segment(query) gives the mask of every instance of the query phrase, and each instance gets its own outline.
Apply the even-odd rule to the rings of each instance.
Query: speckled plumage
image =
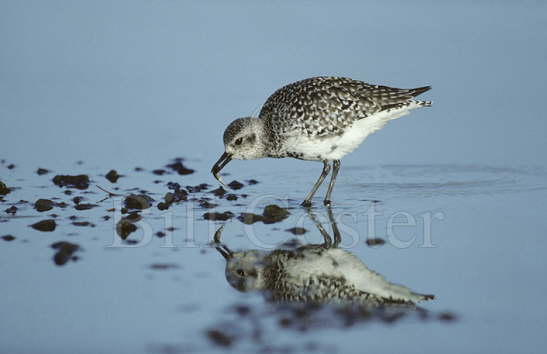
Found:
[[[416,293],[404,286],[390,283],[379,274],[371,270],[358,258],[348,251],[338,247],[342,238],[331,208],[327,209],[333,235],[329,235],[309,208],[308,214],[324,238],[324,243],[299,246],[297,241],[283,245],[279,248],[271,251],[257,250],[245,250],[233,252],[220,241],[223,226],[215,233],[214,242],[216,248],[226,260],[225,274],[228,281],[233,287],[241,291],[262,291],[270,301],[310,302],[317,303],[349,303],[370,306],[389,304],[405,304],[412,305],[422,301],[431,300],[435,296]]]
[[[324,138],[340,136],[357,121],[368,118],[379,112],[386,111],[393,111],[414,104],[421,106],[428,106],[432,103],[428,101],[413,101],[412,98],[428,90],[430,86],[412,89],[401,89],[369,84],[348,78],[336,77],[315,77],[296,82],[282,87],[269,97],[260,111],[259,118],[263,120],[267,134],[269,157],[295,157],[299,152],[287,148],[284,144],[290,136],[306,136],[313,140],[324,141]],[[312,157],[300,156],[299,158],[314,160],[324,160],[323,156]]]
[[[403,304],[412,305],[418,302],[433,299],[432,295],[423,295],[411,291],[406,287],[388,282],[380,275],[368,269],[359,259],[349,252],[335,247],[329,248],[318,245],[307,245],[292,249],[278,249],[271,252],[263,252],[254,250],[234,252],[228,261],[226,269],[226,277],[230,284],[235,288],[242,291],[258,290],[264,292],[269,301],[278,302],[335,303],[350,303],[371,306],[390,304]]]
[[[258,118],[249,117],[236,119],[226,129],[223,136],[225,152],[212,168],[213,175],[222,183],[219,172],[232,159],[255,159],[267,157],[278,158],[290,157],[303,160],[322,161],[324,165],[321,175],[304,200],[303,205],[310,205],[313,196],[330,170],[329,162],[332,161],[332,175],[324,202],[329,205],[332,190],[340,167],[340,159],[357,148],[369,135],[380,129],[390,120],[401,117],[416,108],[430,106],[432,102],[413,100],[414,97],[430,89],[429,86],[410,89],[401,89],[369,84],[348,78],[336,77],[314,77],[289,84],[274,92],[263,105]]]
[[[268,296],[271,301],[277,302],[282,301],[316,303],[355,303],[368,306],[375,306],[389,304],[403,304],[412,305],[419,301],[430,300],[432,296],[413,293],[404,287],[388,283],[378,274],[369,270],[351,253],[336,248],[332,249],[310,246],[304,246],[294,250],[279,250],[271,253],[264,259],[264,288],[269,291]],[[393,289],[390,294],[375,292],[372,286],[368,291],[358,287],[352,279],[345,274],[346,269],[340,269],[340,273],[335,271],[337,267],[346,268],[336,262],[341,259],[356,266],[354,270],[364,279],[368,277],[378,283]],[[309,268],[309,258],[320,259],[320,262],[330,262],[330,271],[322,272]]]

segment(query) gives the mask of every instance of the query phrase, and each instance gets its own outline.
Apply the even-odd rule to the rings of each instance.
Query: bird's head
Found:
[[[263,136],[263,121],[258,118],[246,117],[234,120],[226,129],[223,136],[225,151],[213,167],[211,171],[218,181],[224,184],[218,174],[224,166],[225,166],[233,159],[240,159],[244,160],[261,158],[266,156],[265,151],[265,146]]]
[[[232,259],[227,260],[225,272],[226,278],[231,286],[240,291],[245,292],[255,290],[262,290],[263,286],[263,271],[264,267],[263,262],[263,256],[260,251],[254,250],[245,250],[245,251],[234,252]]]
[[[226,278],[230,285],[236,289],[244,292],[252,290],[262,290],[264,286],[263,277],[264,261],[265,253],[258,250],[246,250],[234,252],[230,250],[227,246],[220,241],[223,225],[215,232],[214,244],[217,251],[225,258],[226,262],[225,272]]]

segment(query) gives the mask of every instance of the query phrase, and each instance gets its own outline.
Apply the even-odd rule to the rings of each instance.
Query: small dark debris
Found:
[[[175,162],[170,164],[166,165],[166,167],[176,172],[180,175],[186,175],[194,173],[194,169],[190,169],[184,166],[180,160],[176,160]]]
[[[116,230],[118,234],[122,239],[122,240],[126,240],[129,235],[137,230],[137,226],[133,224],[133,222],[125,218],[123,218],[117,223],[116,228]]]
[[[208,202],[207,200],[201,200],[200,199],[199,204],[201,208],[210,209],[214,208],[218,206],[218,204]]]
[[[9,170],[10,168],[10,170],[15,168],[17,166],[14,164],[10,164],[6,166]]]
[[[116,183],[117,181],[121,176],[114,170],[110,170],[104,177],[112,183]]]
[[[226,199],[229,201],[233,201],[238,199],[237,195],[236,195],[232,193],[226,195]]]
[[[61,187],[74,188],[83,190],[89,188],[89,176],[82,174],[80,175],[56,175],[53,179],[53,183],[58,186]]]
[[[303,245],[302,244],[297,238],[290,238],[292,239],[288,240],[282,244],[282,247],[291,249],[295,249]]]
[[[80,211],[83,210],[88,210],[98,206],[97,204],[83,203],[85,204],[78,204],[74,206],[75,209]]]
[[[279,222],[287,218],[290,213],[287,209],[282,208],[276,205],[269,205],[264,208],[262,215],[255,214],[251,213],[242,213],[238,216],[238,220],[246,224],[252,224],[256,222],[261,221],[266,224],[270,224],[274,223]]]
[[[263,214],[265,217],[276,218],[282,217],[283,218],[287,217],[290,214],[288,210],[284,208],[282,208],[276,205],[272,204],[273,205],[269,205],[264,208]]]
[[[79,196],[75,196],[77,197],[72,198],[72,200],[75,204],[79,204],[83,199],[83,197]]]
[[[291,326],[293,322],[291,318],[287,317],[284,317],[280,318],[278,323],[280,327],[282,327],[287,328]]]
[[[47,219],[38,222],[31,225],[30,226],[36,230],[45,232],[49,232],[54,231],[56,227],[56,223],[55,220],[51,219]]]
[[[228,185],[231,189],[238,190],[242,188],[243,188],[244,185],[240,182],[235,180],[231,182]]]
[[[138,194],[140,195],[132,194],[128,196],[127,196],[124,202],[127,209],[146,209],[151,207],[152,205],[152,198],[144,194]]]
[[[137,222],[141,220],[142,218],[143,217],[139,214],[135,212],[134,212],[127,215],[126,218],[127,219],[132,222]]]
[[[239,305],[235,305],[234,308],[235,312],[240,316],[244,317],[250,314],[251,313],[251,309],[248,305],[242,304],[237,304]]]
[[[170,263],[154,263],[149,266],[150,269],[155,270],[161,270],[176,269],[180,268],[178,264]]]
[[[136,172],[140,172],[144,171],[144,168],[140,167],[135,167],[134,170]]]
[[[289,232],[290,232],[295,235],[302,235],[306,233],[308,231],[304,228],[300,227],[295,227],[285,230]]]
[[[159,231],[155,233],[156,236],[160,238],[162,238],[166,236],[166,234],[164,232],[160,231]]]
[[[34,203],[34,207],[38,212],[42,212],[50,210],[54,207],[54,203],[52,200],[46,199],[39,199]]]
[[[36,171],[37,174],[40,175],[44,175],[50,172],[49,170],[42,168],[38,168]]]
[[[254,185],[259,183],[258,181],[254,179],[251,179],[246,181],[249,185]]]
[[[65,241],[61,241],[52,244],[51,247],[57,251],[53,258],[56,265],[61,266],[65,264],[70,260],[76,261],[78,258],[73,256],[74,253],[80,249],[79,245],[69,242]]]
[[[456,319],[456,315],[450,312],[442,312],[438,314],[438,319],[442,321],[448,322],[455,321]]]
[[[172,205],[169,203],[163,202],[159,202],[161,203],[158,203],[157,208],[160,210],[166,210]]]
[[[174,191],[172,192],[167,192],[164,196],[164,201],[159,203],[157,206],[159,210],[165,210],[169,208],[173,203],[177,203],[181,201],[186,201],[188,194],[186,190],[182,189],[178,183],[168,182],[168,188]]]
[[[5,235],[1,237],[4,241],[9,241],[7,242],[15,240],[15,237],[12,235]]]
[[[187,189],[189,193],[195,193],[200,192],[209,188],[211,186],[207,185],[209,184],[204,183],[194,186],[186,186],[186,190]]]
[[[162,169],[156,169],[151,172],[156,175],[160,175],[160,176],[165,174],[168,172]]]
[[[85,227],[90,226],[90,227],[94,227],[96,226],[92,223],[87,221],[75,222],[77,221],[73,222],[72,221],[72,225],[81,227]]]
[[[220,187],[211,191],[215,196],[222,198],[227,192],[221,185]]]
[[[225,347],[229,347],[233,344],[234,338],[234,337],[224,333],[221,331],[217,329],[211,329],[206,332],[208,338],[215,344],[219,346]]]
[[[18,209],[16,206],[12,206],[6,209],[5,210],[6,213],[8,214],[15,215]]]
[[[380,238],[370,238],[366,240],[366,244],[369,246],[379,246],[385,244],[385,240]]]
[[[11,188],[8,188],[4,183],[0,181],[0,195],[6,195],[11,192]]]
[[[254,224],[255,222],[264,221],[264,217],[265,216],[252,213],[242,213],[236,218],[245,224],[250,225],[250,224]]]
[[[109,215],[105,215],[101,218],[105,221],[108,221],[111,217]]]
[[[208,212],[203,215],[204,220],[216,220],[225,221],[233,217],[234,215],[231,211],[226,211],[222,213],[218,212]]]
[[[71,195],[74,193],[70,190],[65,190],[64,193],[66,195]]]

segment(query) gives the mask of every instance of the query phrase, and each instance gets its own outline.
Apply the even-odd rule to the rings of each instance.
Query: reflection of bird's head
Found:
[[[263,270],[264,266],[263,261],[265,254],[257,250],[247,250],[232,253],[230,257],[225,260],[227,260],[225,274],[227,279],[231,286],[240,291],[246,292],[252,290],[262,290],[263,286]]]

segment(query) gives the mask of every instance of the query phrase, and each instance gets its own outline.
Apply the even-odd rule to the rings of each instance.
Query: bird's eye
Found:
[[[236,272],[237,275],[241,277],[244,277],[245,276],[245,272],[241,269],[237,269]]]
[[[235,140],[235,145],[241,145],[243,141],[243,138],[239,138]]]

